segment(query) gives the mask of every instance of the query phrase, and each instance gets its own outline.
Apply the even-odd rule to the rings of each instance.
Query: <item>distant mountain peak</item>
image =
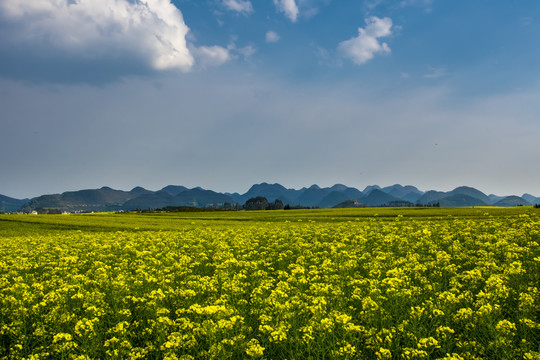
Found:
[[[373,188],[371,191],[359,199],[360,202],[371,206],[378,206],[386,204],[389,202],[399,200],[399,199],[381,190],[382,189]]]
[[[370,186],[366,186],[364,190],[361,192],[367,195],[372,191],[376,189],[380,190],[381,188],[380,186],[376,185],[368,185]]]
[[[532,205],[530,202],[521,197],[515,196],[507,196],[500,200],[495,203],[494,206],[528,206]]]
[[[188,190],[188,188],[184,186],[176,185],[168,185],[163,188],[159,191],[164,191],[172,195],[173,196],[175,196],[184,191]]]
[[[452,191],[469,190],[473,190],[480,191],[472,187],[463,185],[461,186],[459,186],[452,190]]]
[[[333,185],[330,189],[334,191],[344,191],[349,188],[345,185],[341,184],[337,184]]]
[[[0,212],[12,212],[17,210],[23,206],[28,200],[29,199],[17,199],[2,195],[0,195]]]
[[[530,194],[526,193],[522,195],[522,198],[528,202],[532,204],[540,204],[540,197],[536,197]]]
[[[287,189],[282,185],[278,183],[268,184],[270,183],[263,182],[261,183],[252,185],[248,192],[251,191],[255,191],[260,189],[271,188],[277,188],[285,190]]]
[[[137,186],[130,190],[131,193],[137,193],[149,191],[140,186]]]
[[[466,186],[459,186],[453,190],[448,193],[450,195],[465,195],[478,199],[487,204],[489,204],[490,200],[488,196],[482,192],[472,187]]]

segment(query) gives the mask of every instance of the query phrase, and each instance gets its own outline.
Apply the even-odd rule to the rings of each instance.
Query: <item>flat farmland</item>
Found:
[[[352,359],[540,359],[540,210],[518,206],[514,208],[385,208],[320,210],[50,215],[0,215],[0,359]]]

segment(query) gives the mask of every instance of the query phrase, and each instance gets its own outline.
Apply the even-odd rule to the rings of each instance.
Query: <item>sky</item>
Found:
[[[253,183],[277,182],[289,188],[343,184],[361,189],[368,185],[413,184],[420,189],[448,191],[465,184],[489,194],[505,195],[529,193],[540,197],[540,15],[539,0],[502,1],[484,0],[11,0],[0,0],[0,194],[20,198],[106,186],[127,191],[138,185],[154,191],[170,184],[204,188],[222,192],[246,192]]]

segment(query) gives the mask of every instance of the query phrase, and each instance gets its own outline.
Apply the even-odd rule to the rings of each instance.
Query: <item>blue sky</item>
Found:
[[[361,189],[368,185],[413,184],[424,190],[449,190],[464,184],[498,195],[531,193],[540,197],[539,179],[540,91],[540,2],[533,0],[514,1],[372,0],[85,0],[0,0],[0,167],[0,194],[20,198],[105,185],[126,190],[139,185],[155,191],[168,184],[200,186],[218,191],[244,192],[254,183],[266,181],[297,188],[315,183],[326,187],[340,182]]]

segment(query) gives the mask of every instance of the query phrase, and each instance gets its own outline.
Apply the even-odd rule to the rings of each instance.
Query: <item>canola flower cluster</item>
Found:
[[[523,215],[518,217],[473,219],[457,218],[422,220],[399,217],[391,219],[373,218],[336,223],[301,221],[235,225],[223,227],[195,226],[174,231],[145,231],[99,232],[64,231],[57,234],[7,237],[0,239],[0,359],[44,359],[258,359],[540,359],[540,222],[538,217]]]

